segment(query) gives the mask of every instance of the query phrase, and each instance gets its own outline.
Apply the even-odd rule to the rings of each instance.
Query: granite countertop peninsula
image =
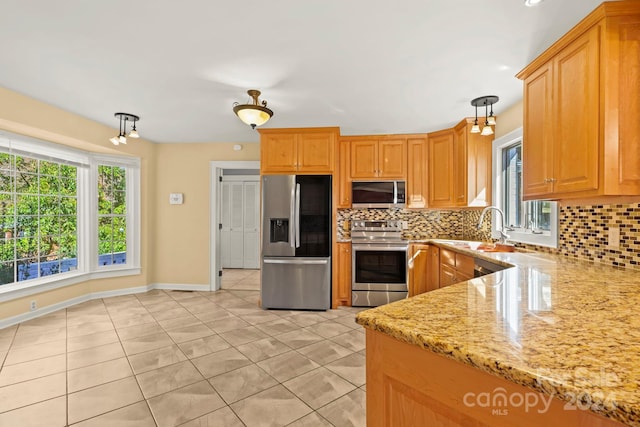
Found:
[[[429,243],[511,267],[502,271],[393,303],[360,312],[355,320],[361,325],[548,395],[553,396],[631,426],[640,426],[640,272],[611,267],[538,252],[482,253],[447,242],[434,240]]]

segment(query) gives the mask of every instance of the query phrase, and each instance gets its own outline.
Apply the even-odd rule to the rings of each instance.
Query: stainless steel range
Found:
[[[407,263],[408,242],[402,240],[402,221],[393,220],[379,221],[369,221],[357,220],[352,222],[351,232],[352,246],[352,305],[372,307],[381,305],[406,298],[408,294]]]

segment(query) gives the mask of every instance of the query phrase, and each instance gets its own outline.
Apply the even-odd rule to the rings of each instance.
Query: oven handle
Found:
[[[419,249],[407,262],[408,267],[409,269],[413,269],[414,265],[414,261],[419,255],[422,251],[422,249]]]
[[[408,245],[400,245],[396,246],[387,244],[352,244],[352,249],[354,252],[358,250],[363,251],[371,251],[375,250],[380,251],[408,251]]]

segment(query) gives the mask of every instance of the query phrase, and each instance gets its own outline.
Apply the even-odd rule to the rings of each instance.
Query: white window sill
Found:
[[[74,271],[57,275],[54,280],[51,275],[44,279],[35,279],[28,281],[4,285],[0,285],[0,302],[8,301],[61,288],[90,280],[137,275],[142,271],[139,267],[120,267],[106,269],[102,271],[85,272]]]
[[[552,236],[551,234],[547,232],[542,234],[534,234],[530,232],[506,231],[509,236],[508,241],[528,244],[554,248],[558,247],[557,237]]]

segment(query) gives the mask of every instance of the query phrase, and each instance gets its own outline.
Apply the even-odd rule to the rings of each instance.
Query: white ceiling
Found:
[[[522,83],[513,76],[599,4],[599,0],[547,0],[535,8],[524,7],[523,0],[277,0],[269,1],[155,0],[0,0],[0,85],[115,128],[119,125],[113,114],[118,110],[142,116],[137,128],[142,136],[155,142],[258,142],[258,134],[232,114],[232,102],[248,102],[247,89],[257,88],[276,114],[264,127],[340,126],[343,135],[428,132],[451,126],[463,117],[475,114],[470,99],[491,94],[501,97],[493,111],[498,115],[522,97]]]

